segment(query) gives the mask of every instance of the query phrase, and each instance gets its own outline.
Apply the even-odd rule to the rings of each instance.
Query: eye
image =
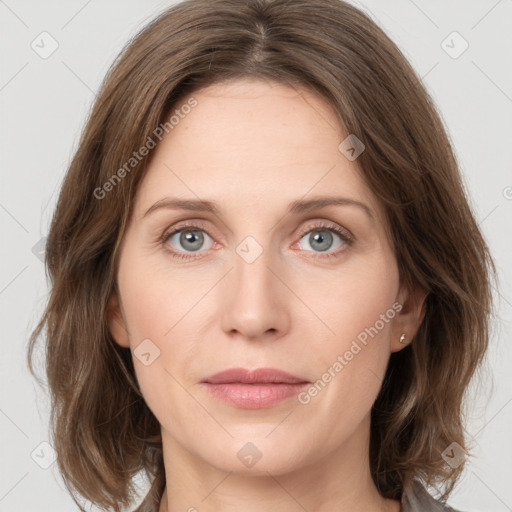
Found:
[[[298,243],[301,248],[309,246],[318,255],[314,257],[326,258],[334,257],[345,251],[353,242],[353,237],[348,231],[336,225],[321,223],[314,226],[309,226],[306,231],[301,232],[301,239]],[[333,242],[335,245],[334,249],[340,249],[332,251]],[[341,241],[336,244],[336,237]],[[304,238],[305,244],[301,242]]]
[[[206,231],[199,226],[195,225],[183,225],[163,235],[162,241],[172,256],[178,258],[191,258],[190,253],[199,252],[205,243],[205,240],[209,239],[211,243],[213,241]],[[168,248],[170,244],[173,248]]]
[[[354,239],[349,231],[337,225],[323,222],[320,222],[312,226],[311,225],[300,233],[299,248],[304,249],[304,238],[306,247],[309,245],[314,253],[316,258],[326,258],[337,257],[349,247],[353,243]],[[162,236],[162,243],[169,254],[174,258],[187,259],[193,259],[198,258],[203,249],[211,248],[215,243],[203,227],[197,224],[186,224],[177,226]],[[204,247],[205,241],[209,241],[209,246]],[[334,251],[332,249],[333,243],[335,244]],[[196,257],[192,253],[199,253]]]

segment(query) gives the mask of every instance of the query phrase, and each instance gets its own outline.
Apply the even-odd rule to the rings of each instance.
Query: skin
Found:
[[[423,319],[423,293],[399,287],[398,270],[383,209],[360,176],[356,161],[349,161],[337,148],[347,135],[329,104],[311,92],[271,82],[244,79],[211,86],[192,95],[199,102],[154,148],[148,172],[138,189],[132,217],[123,238],[117,276],[120,296],[112,295],[109,307],[109,328],[117,343],[134,351],[144,338],[161,352],[147,367],[134,355],[135,372],[145,399],[161,425],[167,486],[159,511],[209,511],[400,511],[400,502],[381,497],[370,476],[369,455],[370,411],[380,389],[390,355],[408,345]],[[231,367],[276,367],[315,383],[366,327],[372,326],[396,301],[403,307],[308,404],[300,404],[295,396],[268,408],[252,410],[236,408],[212,396],[199,381],[212,374]],[[290,202],[320,196],[341,196],[360,201],[371,209],[373,220],[360,208],[352,205],[330,206],[299,214],[285,214]],[[145,216],[145,212],[163,197],[206,199],[217,203],[220,213],[161,208]],[[197,225],[205,239],[197,252],[176,235],[163,242],[161,236],[185,220]],[[348,229],[355,239],[349,245],[334,232],[328,250],[322,252],[310,237],[326,230],[320,223]],[[250,264],[235,251],[248,235],[253,237],[264,251]],[[262,455],[251,468],[243,464],[236,453],[250,441]],[[185,255],[190,259],[173,258],[166,249]],[[406,333],[406,343],[399,343],[400,334]]]

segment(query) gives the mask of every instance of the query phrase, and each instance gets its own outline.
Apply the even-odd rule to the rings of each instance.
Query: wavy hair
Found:
[[[160,426],[141,395],[129,350],[116,345],[107,326],[107,304],[116,287],[116,273],[120,244],[132,211],[135,194],[152,156],[150,151],[121,179],[112,182],[114,175],[164,122],[179,100],[208,85],[243,77],[269,80],[313,91],[329,102],[347,133],[355,134],[367,147],[356,160],[362,177],[386,210],[402,285],[422,287],[427,293],[423,323],[409,346],[391,356],[383,384],[371,411],[370,468],[375,485],[384,497],[398,499],[416,477],[428,484],[446,483],[442,499],[447,498],[465,466],[446,465],[441,453],[454,441],[466,450],[463,424],[466,389],[484,359],[489,340],[489,320],[493,310],[491,278],[497,276],[494,261],[476,222],[447,132],[432,100],[419,78],[400,50],[369,15],[342,0],[186,0],[165,10],[146,26],[124,47],[103,81],[62,184],[47,239],[45,268],[51,284],[47,305],[28,341],[27,361],[34,377],[34,345],[44,330],[45,370],[51,396],[51,432],[59,469],[73,498],[81,497],[100,507],[117,511],[133,503],[135,474],[145,474],[152,484],[137,511],[157,511],[165,486]],[[98,197],[108,181],[111,190],[106,198]]]

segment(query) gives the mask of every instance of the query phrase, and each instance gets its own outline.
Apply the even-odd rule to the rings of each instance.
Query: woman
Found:
[[[105,509],[131,506],[135,489],[133,477],[142,470],[151,480],[151,488],[136,511],[221,510],[409,511],[452,510],[444,504],[463,470],[466,452],[462,420],[463,394],[486,352],[494,263],[466,199],[457,163],[437,111],[420,81],[397,47],[367,15],[340,0],[288,1],[189,0],[172,7],[151,23],[128,45],[105,79],[62,187],[47,242],[47,265],[53,283],[47,308],[30,341],[29,365],[34,343],[43,329],[47,330],[47,374],[52,395],[54,443],[61,472],[70,491]],[[439,501],[427,494],[427,485],[446,485]]]

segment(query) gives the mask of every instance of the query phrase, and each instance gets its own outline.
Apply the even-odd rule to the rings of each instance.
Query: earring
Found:
[[[403,344],[406,337],[405,333],[403,333],[400,337],[399,342]]]

